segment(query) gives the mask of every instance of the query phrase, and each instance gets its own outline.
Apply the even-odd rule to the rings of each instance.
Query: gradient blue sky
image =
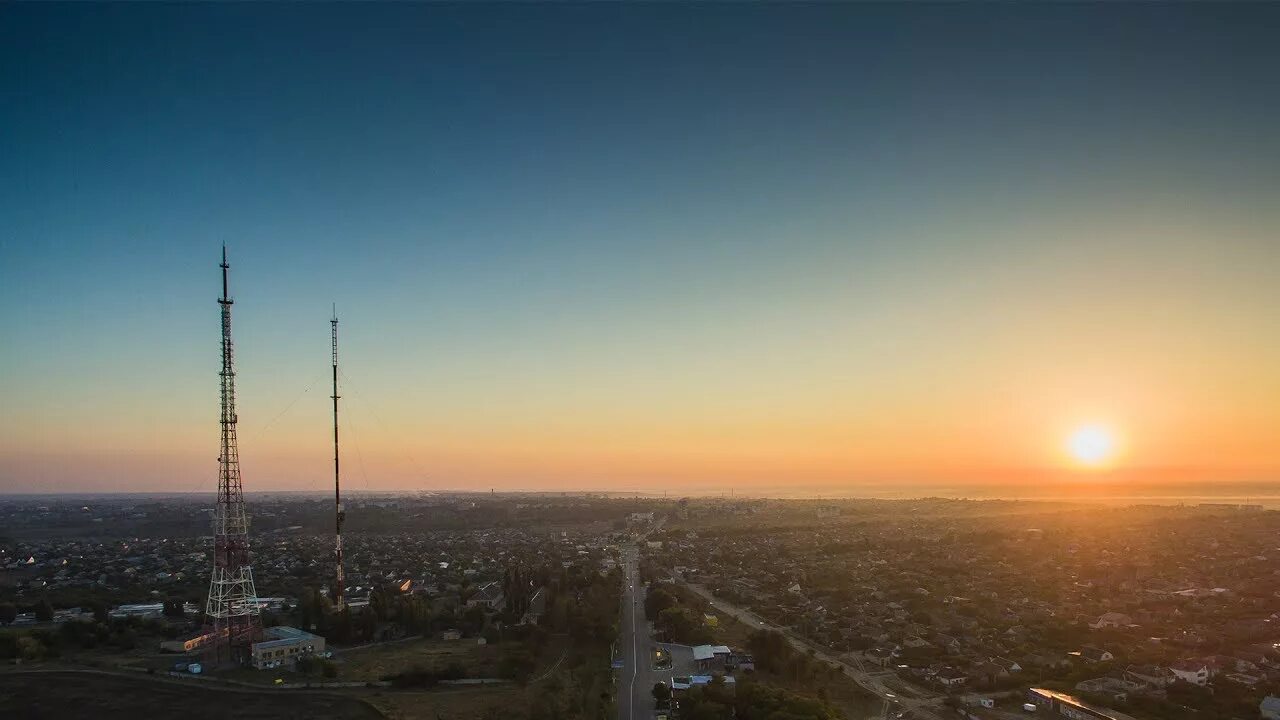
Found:
[[[1061,437],[1076,422],[1102,420],[1121,428],[1131,468],[1188,468],[1206,478],[1268,477],[1280,464],[1280,201],[1280,7],[1264,5],[451,6],[443,5],[4,5],[0,22],[0,491],[212,489],[217,442],[217,250],[225,241],[231,254],[246,485],[254,489],[324,487],[328,416],[322,384],[294,399],[327,371],[329,303],[340,307],[358,487],[591,487],[619,489],[965,476],[1059,466]]]

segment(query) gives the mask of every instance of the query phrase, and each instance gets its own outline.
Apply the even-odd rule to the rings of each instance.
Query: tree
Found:
[[[398,589],[394,585],[383,583],[374,589],[370,595],[369,608],[379,621],[396,621],[400,594]]]
[[[47,598],[41,600],[35,608],[34,612],[36,621],[41,622],[50,622],[53,618],[53,609]]]
[[[11,603],[0,604],[0,624],[7,625],[11,624],[16,620],[17,612],[16,606]]]
[[[652,687],[652,694],[656,701],[668,701],[671,697],[671,690],[665,683],[659,682]]]
[[[327,597],[317,589],[312,588],[301,599],[297,608],[299,621],[299,626],[303,629],[312,631],[327,636],[330,628],[329,616],[332,612],[332,607]]]
[[[753,632],[747,642],[747,648],[754,656],[757,666],[764,670],[772,672],[781,672],[791,661],[796,652],[784,635],[778,631],[765,629]]]
[[[337,612],[333,613],[332,617],[326,615],[320,616],[325,618],[325,625],[331,627],[331,638],[340,643],[350,642],[353,634],[353,621],[350,606],[345,606]]]
[[[183,602],[182,598],[169,598],[163,602],[163,608],[162,612],[165,617],[180,619],[185,617]]]
[[[656,625],[661,629],[667,632],[670,638],[678,642],[693,644],[697,644],[710,641],[710,634],[703,625],[701,615],[688,608],[683,606],[667,608],[659,613]]]
[[[513,679],[522,683],[530,677],[533,667],[534,659],[530,653],[521,646],[508,649],[504,652],[499,662],[499,675],[504,678]]]
[[[374,641],[376,637],[378,625],[378,619],[375,613],[367,609],[360,614],[360,626],[361,638],[366,641]],[[344,612],[349,611],[345,607]]]
[[[661,612],[678,604],[678,599],[669,591],[664,588],[657,588],[646,596],[644,604],[646,618],[651,621],[657,621]]]
[[[17,638],[17,652],[19,657],[23,660],[31,661],[43,659],[47,651],[44,645],[37,638],[30,636],[24,635]]]
[[[687,713],[688,720],[729,720],[732,716],[732,708],[724,704],[712,701],[696,703]]]
[[[486,617],[485,608],[481,605],[474,605],[463,612],[461,626],[464,634],[469,636],[474,635],[480,632],[484,625]]]

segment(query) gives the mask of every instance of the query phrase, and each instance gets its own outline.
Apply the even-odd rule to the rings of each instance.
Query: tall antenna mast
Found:
[[[337,337],[338,322],[335,303],[331,325],[333,384],[333,414],[335,505],[335,587],[332,594],[336,610],[341,610],[345,604],[345,579],[343,563],[342,532],[344,513],[340,491],[338,416],[338,352]]]
[[[260,617],[249,552],[248,525],[237,448],[234,358],[231,325],[231,309],[234,301],[228,295],[228,265],[223,245],[221,267],[223,292],[218,301],[221,307],[222,368],[220,374],[221,396],[221,440],[217,504],[213,512],[214,561],[206,607],[208,651],[216,665],[224,661],[246,662],[253,644],[260,633]]]

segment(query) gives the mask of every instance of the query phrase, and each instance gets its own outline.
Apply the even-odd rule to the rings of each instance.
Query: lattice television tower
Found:
[[[231,319],[232,300],[228,294],[228,265],[224,245],[221,262],[223,290],[220,300],[222,340],[221,399],[221,446],[217,503],[213,513],[214,561],[206,608],[207,654],[215,665],[229,661],[242,663],[248,660],[252,643],[258,640],[261,633],[260,617],[249,552],[248,525],[238,455],[236,429],[235,381]]]
[[[335,586],[332,594],[335,610],[342,610],[345,605],[345,577],[343,563],[342,530],[345,517],[340,491],[338,428],[338,369],[337,337],[338,321],[335,307],[331,322],[333,385],[333,417],[335,496],[335,527],[336,531],[335,548]]]

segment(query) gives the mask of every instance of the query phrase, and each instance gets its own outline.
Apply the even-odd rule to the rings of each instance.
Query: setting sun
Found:
[[[1114,434],[1109,427],[1097,424],[1089,424],[1077,428],[1068,439],[1067,446],[1072,457],[1081,464],[1089,466],[1099,466],[1104,464],[1113,457],[1116,449],[1116,443]]]

